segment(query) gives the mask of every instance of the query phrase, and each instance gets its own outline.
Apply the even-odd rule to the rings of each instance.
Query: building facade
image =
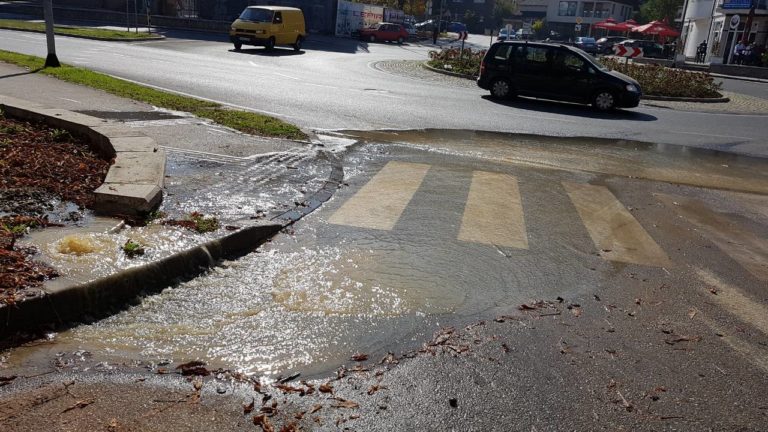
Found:
[[[695,58],[698,46],[703,42],[708,43],[704,62],[711,63],[732,63],[734,47],[741,40],[745,40],[749,43],[753,43],[758,47],[765,48],[768,41],[768,0],[688,0],[685,6],[682,35],[684,46],[684,52],[687,59]],[[749,16],[753,5],[754,11],[750,22]]]
[[[632,17],[634,8],[631,1],[596,1],[574,0],[549,0],[546,17],[549,30],[555,31],[566,37],[597,35],[596,31],[592,28],[592,24],[611,18],[621,23]]]

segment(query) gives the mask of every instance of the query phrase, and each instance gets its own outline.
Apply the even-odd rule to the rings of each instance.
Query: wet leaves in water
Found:
[[[190,361],[190,362],[179,365],[174,369],[180,370],[182,375],[187,376],[191,375],[202,376],[206,376],[210,375],[210,371],[203,366],[207,363],[200,361]]]
[[[273,386],[277,388],[280,390],[284,393],[297,393],[301,396],[304,396],[306,394],[306,390],[304,388],[300,387],[295,387],[284,384],[277,384]]]
[[[368,355],[363,353],[358,353],[354,355],[351,358],[352,361],[360,362],[368,360]]]

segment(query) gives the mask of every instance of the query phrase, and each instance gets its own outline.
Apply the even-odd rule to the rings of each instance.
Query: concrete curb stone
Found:
[[[96,40],[100,41],[119,42],[140,42],[151,41],[164,40],[166,36],[160,35],[142,38],[112,38],[89,36],[66,34],[56,33],[57,36]],[[29,29],[22,29],[4,26],[0,26],[0,29],[15,31],[38,33],[45,33],[45,31]]]
[[[32,102],[0,95],[0,108],[9,116],[26,120],[43,122],[53,127],[59,128],[87,137],[92,148],[104,158],[114,159],[103,184],[95,191],[96,195],[94,209],[102,214],[138,215],[151,211],[159,205],[162,200],[162,189],[164,180],[166,156],[151,138],[134,131],[130,131],[116,125],[105,128],[109,123],[105,120],[65,110],[48,108]]]

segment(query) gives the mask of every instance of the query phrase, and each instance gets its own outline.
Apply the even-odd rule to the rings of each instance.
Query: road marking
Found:
[[[746,137],[730,135],[722,135],[702,133],[686,132],[675,131],[671,131],[671,133],[676,134],[692,135],[699,136],[722,138],[736,139],[749,140],[756,139],[753,137]]]
[[[76,103],[81,104],[82,104],[82,102],[72,99],[68,98],[60,97],[58,98],[60,99]]]
[[[391,161],[372,178],[351,198],[329,218],[329,223],[382,230],[391,230],[421,184],[430,166],[423,164]]]
[[[743,229],[734,222],[725,216],[708,208],[705,203],[699,200],[676,196],[661,194],[656,194],[657,198],[668,207],[697,227],[699,232],[758,279],[768,281],[768,239],[763,235]]]
[[[284,77],[294,80],[299,80],[299,78],[295,77],[280,73],[276,72],[272,72],[273,74]]]
[[[768,335],[768,307],[751,298],[747,295],[738,287],[722,280],[710,270],[699,268],[695,269],[697,275],[701,281],[708,285],[699,287],[709,300],[718,304],[736,317],[749,324],[755,327],[766,335]],[[715,287],[717,295],[712,295],[709,289]]]
[[[510,175],[480,171],[474,171],[467,201],[465,207],[458,239],[464,241],[525,249],[528,247],[522,204],[517,179]]]
[[[728,329],[722,328],[711,319],[700,315],[701,321],[711,329],[712,333],[720,335],[717,340],[722,341],[752,364],[761,368],[764,372],[768,373],[768,350],[755,345],[751,344],[729,334]]]
[[[577,210],[595,245],[600,251],[601,256],[608,260],[635,264],[664,267],[668,267],[672,265],[666,254],[650,236],[624,206],[606,187],[568,182],[563,182],[566,191]]]

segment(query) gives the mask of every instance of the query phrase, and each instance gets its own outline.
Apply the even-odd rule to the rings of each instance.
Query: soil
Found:
[[[32,248],[18,246],[15,242],[31,229],[41,229],[47,226],[68,224],[77,221],[94,200],[93,191],[102,184],[111,163],[101,159],[89,149],[86,140],[59,129],[55,129],[41,123],[33,123],[16,120],[0,115],[0,303],[11,303],[25,295],[25,291],[40,287],[46,280],[57,276],[56,271],[44,264],[34,260],[37,251]]]

